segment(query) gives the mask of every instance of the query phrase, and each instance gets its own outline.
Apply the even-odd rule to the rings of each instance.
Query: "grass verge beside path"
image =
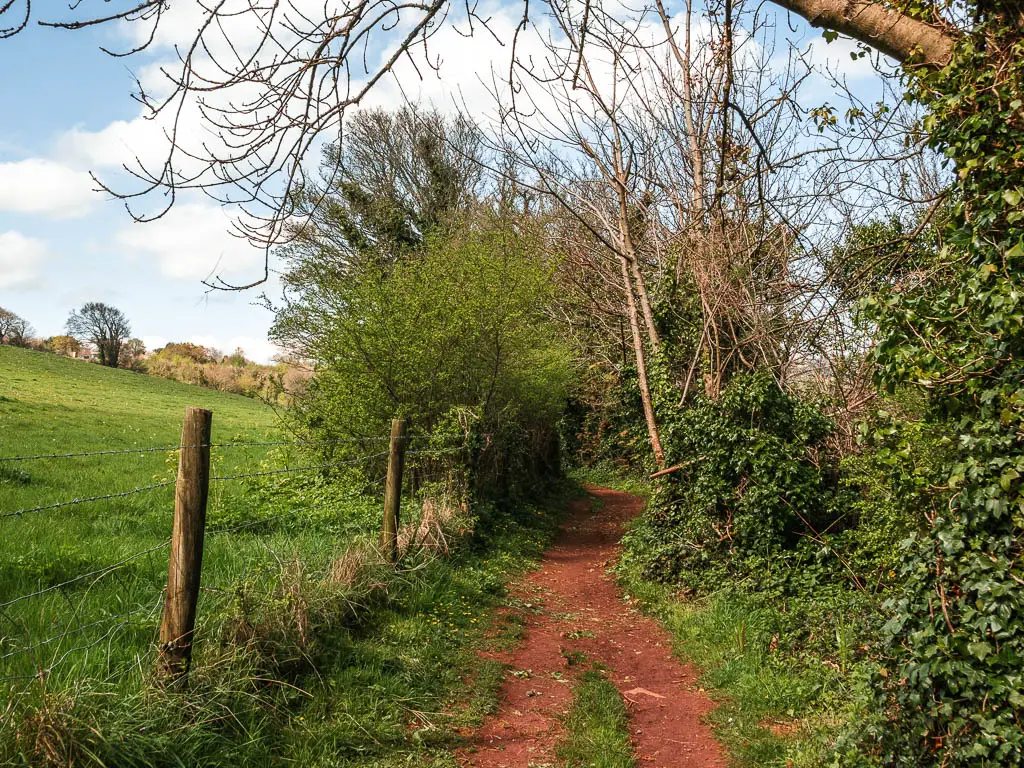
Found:
[[[679,599],[671,589],[620,569],[619,580],[626,592],[671,633],[675,652],[702,671],[700,681],[719,706],[708,716],[716,737],[728,750],[735,764],[747,768],[817,768],[830,765],[837,731],[862,714],[854,711],[855,702],[866,700],[859,689],[866,684],[866,668],[841,660],[841,642],[813,636],[819,625],[813,617],[823,606],[787,605],[759,595],[746,594],[731,588],[702,599]],[[836,650],[822,653],[823,645]]]
[[[557,756],[567,768],[633,768],[637,765],[632,752],[628,728],[628,715],[619,691],[599,670],[593,669],[582,673],[573,690],[573,703],[566,719],[566,734],[557,751]]]
[[[505,602],[505,583],[539,559],[556,530],[565,498],[556,498],[544,506],[518,508],[513,514],[489,511],[474,533],[463,539],[450,558],[413,558],[397,571],[377,564],[346,585],[328,585],[283,565],[280,589],[254,603],[240,588],[217,637],[206,636],[188,692],[176,695],[147,685],[136,691],[69,691],[37,697],[37,704],[17,710],[18,722],[7,723],[0,749],[0,762],[6,765],[207,766],[267,766],[340,767],[455,766],[452,749],[460,743],[460,729],[475,727],[495,707],[504,667],[480,658],[476,650],[516,638],[520,627],[510,618],[496,619],[494,609]]]

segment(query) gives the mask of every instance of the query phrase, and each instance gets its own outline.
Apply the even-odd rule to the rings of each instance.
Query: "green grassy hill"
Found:
[[[179,439],[182,414],[187,404],[214,410],[214,441],[221,442],[240,437],[248,438],[276,431],[277,417],[271,408],[256,400],[49,354],[0,345],[0,456],[24,452],[47,453],[172,445]]]
[[[168,452],[146,452],[74,458],[10,462],[3,458],[176,446],[180,441],[181,423],[186,406],[193,405],[213,410],[213,442],[259,442],[280,438],[275,411],[256,400],[29,350],[0,346],[0,514],[71,499],[122,492],[172,478],[176,454]],[[231,452],[227,464],[247,466],[254,456]],[[127,499],[122,506],[131,510],[139,499]]]
[[[177,451],[185,406],[196,405],[213,410],[213,442],[246,444],[213,448],[212,475],[230,476],[310,463],[293,447],[264,445],[286,439],[273,410],[259,401],[47,354],[0,346],[0,681],[43,674],[51,688],[69,687],[84,679],[117,679],[134,666],[134,676],[149,674],[138,662],[152,653],[167,570],[167,543],[171,530]],[[314,503],[305,487],[318,481],[309,472],[211,483],[200,622],[213,619],[225,602],[219,586],[263,579],[284,557],[327,558],[345,524],[355,525],[359,518],[357,507]],[[240,526],[271,517],[276,521],[221,535],[216,530]],[[58,453],[123,451],[107,455],[57,457]]]

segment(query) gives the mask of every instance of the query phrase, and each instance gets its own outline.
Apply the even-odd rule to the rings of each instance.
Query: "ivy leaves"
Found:
[[[925,124],[933,146],[955,162],[957,173],[954,215],[946,233],[949,280],[923,283],[910,291],[882,293],[865,302],[865,309],[880,328],[880,341],[874,352],[881,383],[889,389],[915,385],[926,395],[932,422],[954,417],[956,449],[944,472],[951,495],[948,507],[933,516],[929,530],[914,538],[901,573],[905,587],[885,606],[892,619],[885,625],[884,663],[875,681],[879,707],[892,713],[876,744],[883,764],[895,766],[1018,766],[1024,758],[1024,693],[1021,671],[1024,654],[1024,560],[1021,482],[1024,471],[1024,228],[1024,118],[1024,58],[1020,30],[979,22],[972,39],[962,42],[952,63],[942,71],[912,73],[911,95],[931,109]]]

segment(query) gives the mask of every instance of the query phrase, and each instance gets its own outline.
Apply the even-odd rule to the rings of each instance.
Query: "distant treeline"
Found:
[[[273,402],[282,401],[301,389],[309,374],[304,368],[289,361],[279,360],[270,365],[261,365],[246,358],[242,349],[236,349],[230,356],[199,345],[187,343],[170,343],[148,355],[127,360],[125,367],[152,375],[232,393],[258,398]]]
[[[287,360],[279,360],[269,365],[259,364],[247,358],[240,347],[230,354],[188,342],[170,343],[149,353],[140,339],[130,339],[123,344],[118,364],[120,368],[231,393],[262,399],[271,402],[283,402],[302,389],[309,374],[303,367]],[[95,351],[89,344],[84,344],[71,336],[63,335],[44,338],[25,337],[5,338],[0,343],[5,343],[91,362],[100,362]]]

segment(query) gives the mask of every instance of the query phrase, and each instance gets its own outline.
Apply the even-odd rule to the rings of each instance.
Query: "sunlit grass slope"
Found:
[[[0,680],[46,678],[48,686],[62,686],[87,678],[113,678],[151,655],[165,580],[173,504],[173,485],[127,493],[175,479],[182,416],[188,404],[212,409],[214,443],[265,443],[283,439],[274,411],[259,401],[37,352],[0,347]],[[200,622],[212,616],[223,601],[217,587],[257,579],[279,557],[327,553],[340,539],[345,520],[336,507],[308,503],[304,491],[293,488],[297,476],[212,483],[207,530],[244,525],[251,521],[293,512],[286,519],[208,538]],[[303,461],[286,447],[259,445],[213,449],[213,475],[253,473]],[[10,458],[127,449],[140,452],[16,461]],[[40,507],[110,495],[101,499],[46,509]]]
[[[0,453],[6,455],[135,448],[174,444],[178,439],[184,406],[193,405],[214,410],[214,441],[265,434],[275,429],[277,420],[272,409],[256,400],[53,355],[0,345]]]

